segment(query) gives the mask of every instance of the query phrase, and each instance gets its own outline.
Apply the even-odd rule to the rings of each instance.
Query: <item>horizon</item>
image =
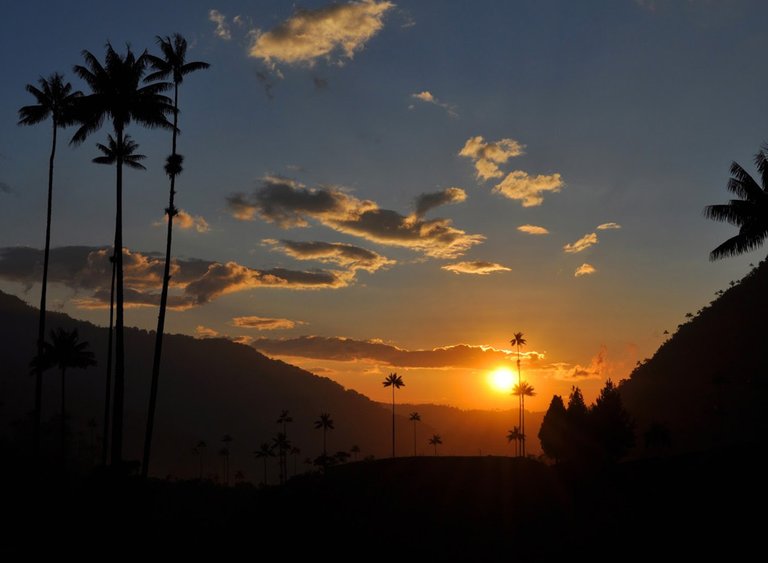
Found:
[[[745,0],[728,4],[623,0],[607,11],[563,1],[533,5],[491,1],[464,5],[367,0],[359,3],[302,2],[303,13],[281,2],[186,3],[183,12],[155,4],[150,24],[139,9],[126,14],[110,3],[73,7],[20,5],[0,25],[8,87],[0,93],[5,118],[0,121],[0,289],[38,306],[41,271],[33,267],[43,246],[49,126],[16,127],[18,108],[33,102],[23,87],[58,70],[78,89],[88,90],[72,71],[85,48],[101,59],[108,39],[121,54],[127,45],[156,52],[155,36],[179,32],[189,40],[188,59],[210,62],[211,68],[188,76],[180,89],[179,152],[186,157],[178,180],[173,255],[178,268],[165,333],[253,340],[256,350],[333,380],[382,404],[390,401],[381,379],[395,371],[406,380],[396,402],[488,410],[513,410],[516,400],[490,375],[501,366],[516,372],[516,351],[509,343],[516,331],[524,333],[522,376],[538,393],[526,401],[527,410],[545,412],[553,393],[565,396],[577,384],[591,402],[607,379],[624,380],[639,361],[653,354],[669,332],[764,257],[760,252],[711,263],[707,254],[735,231],[701,217],[705,205],[725,202],[731,160],[753,173],[752,157],[766,139],[761,96],[766,78],[753,70],[754,54],[768,45],[759,23],[768,5]],[[114,231],[114,170],[90,163],[109,130],[107,124],[75,149],[66,144],[76,128],[61,131],[56,164],[49,309],[106,327],[107,253]],[[135,302],[126,301],[126,325],[155,331],[168,182],[162,167],[170,145],[170,132],[131,125],[128,131],[146,156],[147,172],[126,170],[124,202],[127,281]],[[326,35],[312,24],[333,9],[351,16]],[[314,42],[306,46],[285,33],[287,23],[304,24]]]

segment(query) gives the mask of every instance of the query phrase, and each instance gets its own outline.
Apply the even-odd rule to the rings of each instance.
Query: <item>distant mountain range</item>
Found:
[[[198,440],[205,440],[204,474],[222,474],[222,460],[217,454],[224,434],[231,434],[231,472],[242,471],[248,480],[261,480],[262,464],[251,453],[281,430],[276,421],[282,409],[288,409],[294,421],[288,425],[288,439],[302,450],[288,465],[302,471],[304,458],[318,456],[322,449],[322,433],[312,425],[322,411],[330,413],[336,428],[328,434],[328,453],[359,446],[362,456],[389,457],[391,450],[391,407],[374,401],[329,379],[267,357],[252,348],[223,339],[197,339],[182,335],[169,335],[165,340],[151,473],[161,476],[191,477],[198,475],[199,459],[191,452]],[[399,456],[414,455],[413,424],[406,419],[409,412],[418,411],[423,419],[417,426],[417,454],[430,455],[434,452],[427,442],[432,433],[439,433],[444,440],[439,452],[445,455],[511,455],[512,447],[507,444],[506,433],[517,420],[517,411],[466,411],[439,405],[397,405],[397,451]],[[12,443],[23,442],[33,398],[33,378],[29,373],[29,362],[33,355],[38,311],[16,297],[0,292],[0,435]],[[80,458],[89,458],[102,433],[107,339],[107,329],[54,312],[48,312],[48,327],[77,328],[81,339],[89,342],[99,366],[67,373],[68,410]],[[132,328],[126,330],[126,390],[125,459],[139,459],[142,445],[154,340],[153,333]],[[46,447],[54,452],[57,439],[53,422],[59,411],[60,383],[56,370],[45,373],[43,415],[49,429]],[[537,434],[543,413],[527,413],[530,453],[539,452]],[[270,459],[270,480],[277,479],[277,463]],[[88,420],[95,419],[96,428],[89,428]]]

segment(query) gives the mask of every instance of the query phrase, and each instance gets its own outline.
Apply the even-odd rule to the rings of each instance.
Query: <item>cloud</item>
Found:
[[[467,197],[466,193],[462,188],[452,187],[440,191],[420,194],[416,199],[415,206],[415,216],[420,217],[426,214],[429,210],[446,204],[459,203],[464,202]]]
[[[269,318],[254,316],[244,316],[240,317],[236,317],[232,319],[232,324],[237,327],[259,330],[284,330],[291,329],[298,325],[305,324],[305,322],[279,318]]]
[[[179,210],[174,220],[174,225],[183,230],[194,230],[199,233],[207,233],[210,229],[208,222],[201,216],[194,216],[183,210]],[[167,226],[167,219],[163,218],[153,224],[155,226]]]
[[[273,222],[284,228],[309,226],[309,220],[313,219],[323,225],[334,230],[380,244],[408,248],[432,257],[445,258],[457,257],[486,238],[481,235],[471,235],[454,227],[449,219],[438,219],[426,220],[412,216],[408,217],[393,211],[378,208],[377,204],[369,200],[361,200],[336,187],[307,188],[301,184],[289,179],[269,176],[263,179],[263,185],[250,195],[234,194],[227,199],[229,207],[234,217],[243,220],[252,220],[257,214],[268,222]]]
[[[590,233],[585,235],[576,241],[572,243],[567,244],[562,248],[567,253],[578,253],[583,251],[598,243],[598,238],[596,233]]]
[[[487,275],[496,272],[511,271],[511,269],[507,267],[497,263],[482,261],[467,261],[463,262],[459,262],[442,266],[441,269],[452,272],[456,274],[466,274]]]
[[[208,20],[217,25],[214,32],[217,37],[224,40],[231,40],[232,37],[230,29],[226,21],[226,16],[214,9],[211,9],[208,14]]]
[[[411,94],[411,97],[425,103],[432,104],[445,109],[448,114],[453,117],[458,117],[455,105],[443,102],[436,97],[429,91],[424,91]]]
[[[591,360],[589,366],[585,367],[577,364],[568,373],[567,378],[584,380],[589,379],[602,379],[602,375],[607,367],[607,347],[603,345],[595,356]]]
[[[533,235],[545,235],[550,233],[546,228],[539,226],[528,224],[524,225],[517,226],[517,230],[521,232]]]
[[[529,207],[538,206],[543,203],[543,193],[548,191],[559,192],[564,185],[564,183],[559,173],[548,175],[529,176],[527,172],[517,170],[510,173],[498,184],[494,187],[493,191],[501,194],[509,199],[520,200],[523,207]]]
[[[597,270],[591,265],[587,263],[584,263],[578,267],[575,271],[574,276],[579,277],[586,275],[594,274]]]
[[[333,243],[318,241],[300,241],[264,239],[263,243],[272,247],[272,250],[282,252],[287,255],[298,260],[312,260],[324,263],[333,263],[346,268],[351,271],[364,270],[372,273],[384,267],[395,264],[396,260],[391,260],[377,253],[354,245],[343,243]]]
[[[596,229],[599,230],[604,230],[621,229],[621,225],[617,223],[613,222],[607,222],[609,223],[604,223],[597,226]]]
[[[195,329],[195,335],[200,338],[215,338],[220,336],[220,333],[212,328],[206,327],[203,325],[198,325]]]
[[[266,354],[341,361],[351,361],[368,360],[399,367],[443,368],[452,367],[476,369],[489,369],[507,361],[511,362],[516,356],[515,352],[486,346],[477,346],[462,344],[425,350],[407,350],[376,340],[357,340],[341,337],[303,336],[289,339],[276,339],[260,338],[253,341],[252,346]],[[529,363],[542,359],[544,354],[533,351],[521,353],[521,357]]]
[[[267,270],[254,269],[234,262],[223,263],[193,259],[177,259],[172,261],[169,303],[171,309],[182,310],[205,304],[223,295],[260,288],[271,288],[297,290],[332,289],[347,287],[355,281],[355,270],[312,270],[308,271],[274,268]],[[108,307],[109,301],[112,264],[109,260],[112,248],[76,247],[59,247],[51,250],[48,282],[61,285],[77,292],[87,292],[91,295],[72,300],[77,307],[90,309]],[[158,306],[164,261],[162,257],[154,253],[143,253],[124,249],[125,307]],[[0,279],[20,283],[29,288],[40,281],[42,268],[42,250],[23,247],[0,248]]]
[[[266,32],[254,31],[254,39],[249,51],[249,56],[261,59],[271,66],[277,63],[313,65],[319,58],[330,59],[336,55],[350,59],[375,35],[382,29],[384,15],[395,5],[389,1],[365,0],[364,1],[335,4],[313,10],[298,10],[294,15],[274,28]]]
[[[506,138],[493,142],[486,142],[481,135],[469,138],[458,154],[471,159],[475,167],[477,177],[483,180],[501,177],[503,174],[498,166],[505,163],[511,158],[523,154],[525,146],[513,139]]]
[[[11,194],[15,192],[12,189],[7,183],[0,181],[0,193]]]

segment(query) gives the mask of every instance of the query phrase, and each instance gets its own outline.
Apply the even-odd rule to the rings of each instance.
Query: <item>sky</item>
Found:
[[[538,392],[525,406],[544,411],[554,393],[565,395],[577,384],[590,401],[608,377],[620,380],[692,314],[763,258],[762,251],[710,263],[707,253],[735,231],[702,218],[704,205],[725,202],[731,160],[749,169],[768,131],[762,54],[768,51],[768,4],[757,0],[455,1],[257,1],[72,2],[60,5],[31,0],[8,7],[0,25],[0,59],[5,74],[0,95],[0,289],[38,304],[51,126],[18,127],[18,108],[34,102],[24,86],[57,71],[88,93],[72,71],[86,49],[102,60],[107,41],[119,51],[157,51],[154,38],[179,32],[189,41],[188,59],[209,62],[212,68],[189,75],[181,86],[179,150],[185,157],[176,203],[183,211],[176,223],[169,332],[232,338],[385,402],[391,397],[380,383],[392,371],[404,377],[397,401],[438,403],[476,409],[511,408],[517,400],[489,384],[489,374],[501,366],[516,371],[512,334],[523,332],[522,375]],[[114,227],[114,169],[90,163],[110,129],[106,126],[75,148],[66,144],[75,129],[62,132],[56,158],[49,307],[106,326],[109,274],[107,257]],[[170,133],[131,125],[128,131],[145,155],[147,170],[125,172],[124,227],[128,324],[152,331],[156,323],[168,185],[162,166],[170,148]]]

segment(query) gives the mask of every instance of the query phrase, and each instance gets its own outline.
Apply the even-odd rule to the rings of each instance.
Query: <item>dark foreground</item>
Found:
[[[763,542],[767,487],[760,462],[718,452],[627,463],[601,471],[549,466],[534,461],[499,457],[425,457],[352,463],[330,469],[327,474],[294,477],[287,486],[260,489],[247,485],[225,488],[210,483],[149,481],[103,475],[65,481],[53,474],[21,477],[7,465],[1,487],[3,519],[0,552],[94,556],[134,552],[149,557],[158,550],[179,554],[215,551],[223,558],[244,549],[248,559],[268,559],[273,547],[291,561],[303,556],[322,561],[403,556],[423,555],[428,560],[561,560],[567,557],[596,560],[636,560],[644,556],[666,561],[722,553],[733,561]]]

